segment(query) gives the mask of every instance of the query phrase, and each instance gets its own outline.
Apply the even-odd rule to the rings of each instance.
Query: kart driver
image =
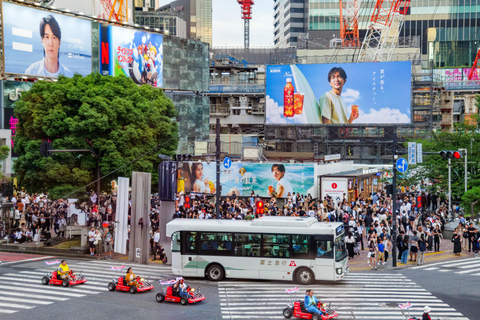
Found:
[[[187,285],[185,283],[183,278],[180,278],[178,282],[180,291],[180,297],[187,299],[188,299]]]
[[[60,265],[59,265],[57,273],[59,277],[59,278],[68,280],[69,282],[70,280],[70,271],[68,266],[65,260],[62,260]]]
[[[136,278],[137,278],[133,272],[132,267],[131,267],[127,269],[127,273],[125,278],[128,285],[131,286],[135,285],[138,289],[139,285],[136,280]]]
[[[322,315],[322,313],[318,307],[318,305],[319,301],[315,298],[313,294],[315,292],[312,290],[306,290],[306,294],[304,302],[305,307],[308,312],[316,313],[317,314]]]

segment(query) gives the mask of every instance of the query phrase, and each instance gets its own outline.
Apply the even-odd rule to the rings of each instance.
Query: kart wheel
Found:
[[[62,281],[62,286],[64,287],[68,287],[69,285],[69,280],[66,279]]]
[[[44,285],[48,285],[49,283],[49,278],[45,276],[45,277],[42,278],[42,284]]]
[[[188,303],[187,299],[183,298],[182,298],[180,302],[182,305],[187,305]]]
[[[286,307],[283,311],[283,316],[286,318],[291,318],[293,314],[293,310],[292,309],[287,307],[287,309]]]
[[[131,286],[129,291],[131,294],[135,294],[137,291],[137,290],[136,286]]]
[[[108,284],[108,290],[110,291],[114,291],[116,287],[114,283],[112,282]]]
[[[164,301],[165,300],[165,296],[161,293],[157,293],[156,297],[156,301],[160,303]]]
[[[224,271],[222,267],[220,265],[216,264],[213,264],[207,268],[206,277],[211,281],[219,281],[223,280],[224,276]]]
[[[317,314],[313,314],[312,319],[313,320],[321,320],[321,315]]]
[[[302,268],[296,272],[296,279],[298,283],[303,285],[307,285],[311,284],[314,280],[314,275],[310,269],[306,268]]]

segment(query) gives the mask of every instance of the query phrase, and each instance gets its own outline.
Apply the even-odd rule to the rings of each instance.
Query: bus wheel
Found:
[[[297,271],[296,276],[297,283],[304,285],[308,285],[312,283],[314,281],[314,277],[313,273],[310,269],[306,268],[302,268]]]
[[[212,264],[207,268],[206,277],[211,281],[219,281],[223,280],[224,276],[224,272],[222,267],[220,265],[216,264]]]

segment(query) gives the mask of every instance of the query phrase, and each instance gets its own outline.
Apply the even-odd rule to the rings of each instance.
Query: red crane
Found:
[[[478,68],[478,64],[480,57],[480,48],[478,51],[475,59],[469,74],[468,76],[468,80],[472,80],[475,72],[476,68]]]
[[[340,0],[340,36],[342,40],[342,47],[360,47],[359,39],[358,16],[361,0]]]
[[[249,24],[250,26],[250,21],[252,18],[252,7],[255,1],[251,0],[237,0],[241,7],[242,18],[244,21],[244,46],[247,50],[249,47],[250,29]]]

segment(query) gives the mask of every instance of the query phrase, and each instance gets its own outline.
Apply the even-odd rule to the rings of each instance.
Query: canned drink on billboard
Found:
[[[355,118],[358,118],[359,113],[358,109],[358,105],[353,105],[351,106],[352,112],[352,116],[353,114]]]
[[[303,93],[296,92],[294,95],[294,114],[297,115],[303,114],[304,95]]]
[[[287,83],[284,88],[284,117],[293,117],[294,115],[294,88],[292,84],[292,80],[291,78],[287,78]]]

